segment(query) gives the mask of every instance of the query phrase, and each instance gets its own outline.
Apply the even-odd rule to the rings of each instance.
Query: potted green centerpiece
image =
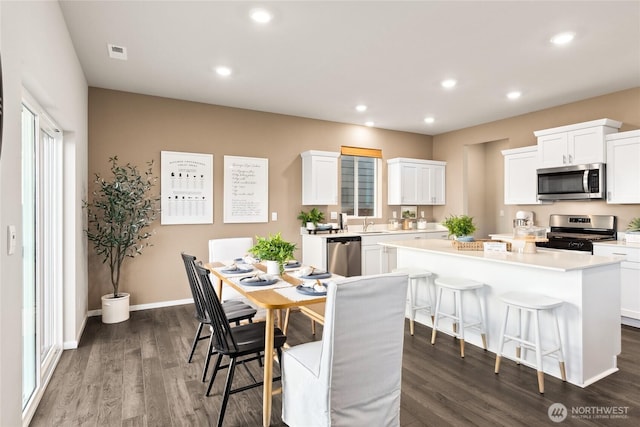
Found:
[[[453,235],[459,241],[465,241],[469,242],[474,240],[472,235],[475,231],[476,227],[473,222],[473,218],[466,215],[454,216],[456,215],[450,215],[441,223],[449,230],[449,236]]]
[[[248,250],[250,252],[263,261],[265,261],[267,268],[267,273],[274,274],[282,274],[284,271],[284,266],[287,261],[293,259],[293,254],[296,248],[295,244],[282,240],[281,233],[278,233],[267,237],[262,237],[256,236],[256,244]]]
[[[142,173],[134,166],[128,163],[124,166],[118,165],[118,157],[112,157],[108,160],[111,164],[109,180],[95,174],[94,184],[96,188],[92,193],[91,200],[83,202],[88,214],[88,227],[85,231],[88,239],[92,243],[97,254],[102,257],[103,263],[108,263],[110,271],[110,279],[113,289],[113,293],[102,296],[102,319],[104,323],[117,323],[129,319],[129,293],[120,292],[121,269],[125,259],[142,254],[144,248],[150,246],[149,239],[151,235],[147,230],[157,217],[159,210],[157,205],[159,198],[149,194],[158,179],[152,175],[153,162],[148,162],[148,169]]]
[[[297,218],[297,219],[301,221],[301,225],[308,230],[314,230],[318,225],[324,221],[324,213],[320,211],[314,207],[308,212],[301,211]]]
[[[625,233],[625,239],[627,243],[640,243],[640,217],[636,217],[631,220]]]

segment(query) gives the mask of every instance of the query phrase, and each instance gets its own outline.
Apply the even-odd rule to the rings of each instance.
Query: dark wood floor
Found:
[[[89,319],[78,349],[65,351],[31,424],[37,426],[205,426],[215,424],[220,403],[223,377],[217,379],[212,396],[204,397],[205,385],[200,380],[205,344],[201,345],[192,364],[185,361],[195,329],[192,304],[130,313],[132,318],[123,324],[103,325],[98,316]],[[401,412],[401,425],[408,427],[431,426],[541,426],[545,425],[638,426],[640,421],[640,329],[622,327],[622,353],[618,360],[620,371],[583,390],[547,375],[545,396],[537,393],[536,374],[532,369],[504,360],[500,375],[493,374],[494,355],[471,345],[467,346],[465,360],[457,357],[458,345],[451,337],[441,336],[436,346],[429,345],[430,329],[417,324],[415,336],[405,335]],[[224,426],[261,426],[261,387],[231,396]],[[570,415],[563,423],[553,423],[546,413],[552,403],[563,403],[571,412],[573,407],[583,411],[626,407],[626,418],[578,418]],[[293,313],[287,341],[293,345],[313,339],[307,318],[298,313]],[[273,406],[272,426],[280,426],[281,397],[275,396]],[[249,378],[243,369],[237,369],[237,383]],[[252,372],[259,374],[261,369],[256,365]]]

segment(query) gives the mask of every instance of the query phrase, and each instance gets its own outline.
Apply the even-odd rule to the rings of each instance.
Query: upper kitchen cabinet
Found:
[[[536,172],[538,157],[538,146],[531,146],[527,147],[505,150],[501,151],[504,157],[504,205],[523,205],[540,204],[541,202],[537,200],[537,176]]]
[[[533,132],[538,140],[538,167],[542,168],[606,162],[605,136],[618,131],[622,123],[608,119],[602,119]]]
[[[640,130],[622,132],[609,135],[606,138],[607,154],[607,163],[606,167],[607,179],[607,203],[618,204],[635,204],[640,203]]]
[[[445,205],[445,170],[446,162],[416,159],[402,158],[395,158],[387,161],[388,165],[388,205]]]
[[[338,205],[338,162],[339,152],[334,152],[310,150],[301,153],[302,161],[302,205]]]

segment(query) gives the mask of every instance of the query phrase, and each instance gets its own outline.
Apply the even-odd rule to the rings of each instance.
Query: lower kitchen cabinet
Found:
[[[448,231],[425,230],[427,231],[406,232],[361,234],[361,275],[370,275],[386,273],[393,271],[397,264],[396,249],[384,247],[377,243],[418,239],[446,239]],[[323,269],[327,269],[327,237],[341,237],[345,234],[334,234],[320,235],[302,234],[302,263],[306,265],[311,265]]]
[[[447,239],[447,231],[430,231],[428,232],[423,232],[396,234],[378,234],[374,236],[362,236],[362,275],[368,275],[379,274],[391,272],[397,267],[397,252],[395,248],[383,247],[377,243],[396,241],[419,239]]]
[[[626,244],[620,241],[609,243],[594,243],[593,255],[614,256],[621,256],[625,257],[625,261],[621,263],[621,309],[622,323],[640,328],[640,244]]]

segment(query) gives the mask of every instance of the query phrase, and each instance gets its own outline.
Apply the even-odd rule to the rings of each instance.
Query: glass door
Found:
[[[63,165],[61,132],[32,99],[25,98],[22,108],[22,179],[23,245],[22,249],[23,263],[23,376],[22,392],[23,419],[29,419],[62,351],[62,263],[63,243],[62,200],[63,194],[62,177]]]

